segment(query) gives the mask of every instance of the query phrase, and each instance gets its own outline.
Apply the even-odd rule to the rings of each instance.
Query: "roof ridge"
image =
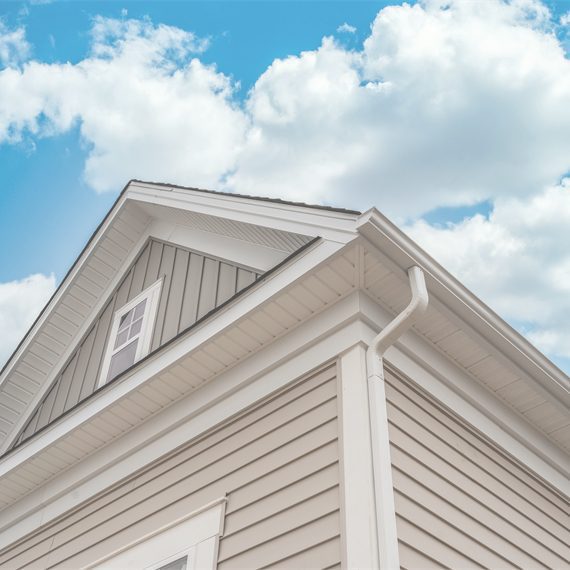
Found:
[[[273,198],[265,196],[257,196],[223,191],[184,186],[176,184],[172,184],[163,182],[156,182],[137,179],[131,179],[127,185],[127,187],[132,183],[136,183],[147,184],[157,186],[173,188],[223,196],[255,200],[274,203],[322,210],[354,215],[362,215],[361,211],[338,207],[315,204],[310,204],[302,202],[285,200],[278,198]]]

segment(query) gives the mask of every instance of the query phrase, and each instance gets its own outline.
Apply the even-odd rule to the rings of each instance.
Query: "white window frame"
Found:
[[[106,384],[112,357],[114,353],[124,348],[125,345],[115,350],[114,345],[122,316],[126,314],[141,302],[146,299],[146,304],[134,360],[134,364],[149,353],[157,314],[163,280],[163,277],[139,294],[126,304],[117,310],[114,314],[111,329],[104,356],[103,363],[97,386],[100,387]]]
[[[186,555],[188,560],[186,570],[216,570],[219,538],[223,533],[227,497],[223,496],[182,517],[160,528],[84,567],[82,569],[107,570],[155,570]]]

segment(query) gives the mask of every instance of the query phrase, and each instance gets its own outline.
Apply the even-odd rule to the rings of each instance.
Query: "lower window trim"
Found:
[[[154,530],[92,563],[83,567],[83,570],[91,569],[102,570],[122,570],[126,568],[136,570],[158,570],[187,555],[187,570],[216,569],[219,537],[223,534],[223,529],[227,497],[223,496],[158,529]]]

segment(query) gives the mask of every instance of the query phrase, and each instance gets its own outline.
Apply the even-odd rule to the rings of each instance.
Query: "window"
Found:
[[[149,352],[162,282],[159,280],[117,311],[114,316],[99,383],[100,386],[110,381],[143,357]]]
[[[222,497],[209,504],[162,528],[155,531],[86,567],[101,570],[215,570],[219,537],[223,530],[226,497]]]

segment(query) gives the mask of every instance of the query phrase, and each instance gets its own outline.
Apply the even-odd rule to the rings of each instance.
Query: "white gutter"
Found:
[[[372,446],[372,453],[375,505],[380,567],[383,570],[390,570],[400,568],[392,477],[383,363],[383,356],[386,351],[405,331],[409,329],[426,310],[428,305],[428,295],[423,271],[416,265],[408,270],[412,298],[408,306],[389,323],[373,340],[367,351],[367,366]]]

